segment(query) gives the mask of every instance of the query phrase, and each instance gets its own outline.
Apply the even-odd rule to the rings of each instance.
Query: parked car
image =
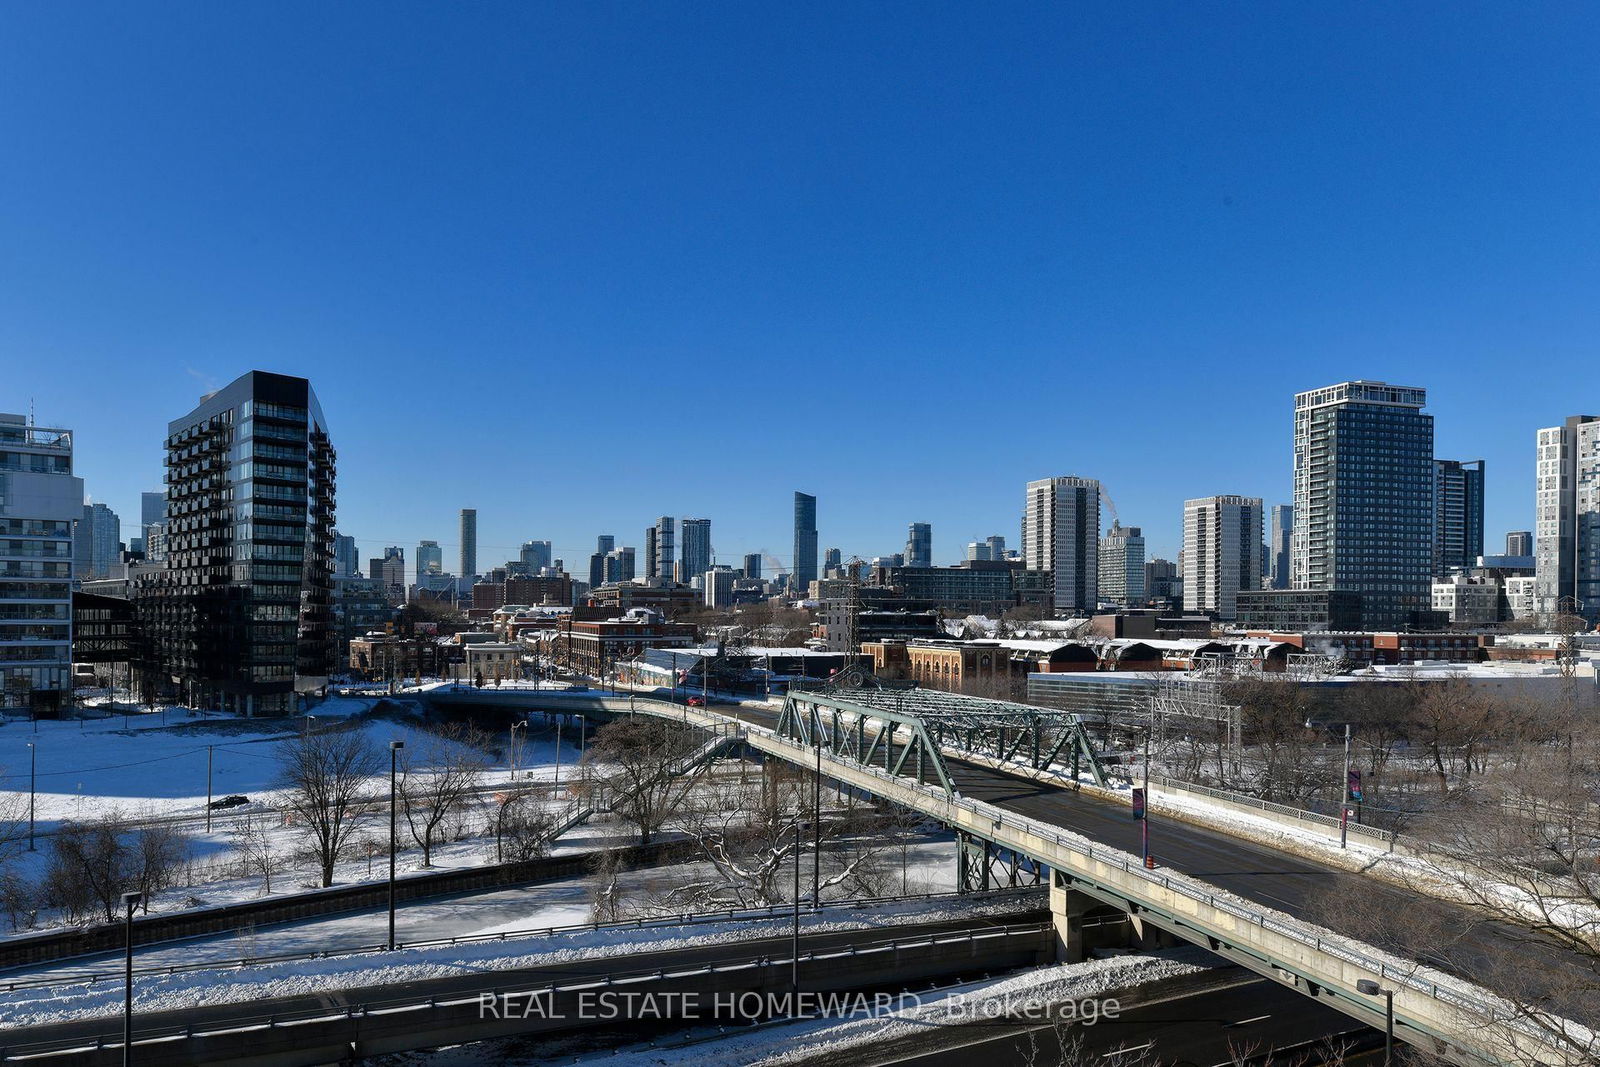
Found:
[[[250,800],[247,796],[241,795],[231,795],[214,800],[210,803],[209,807],[213,809],[225,809],[239,806],[249,804]]]
[[[703,697],[695,696],[691,696],[687,698],[686,705],[692,707],[702,707],[707,703]]]

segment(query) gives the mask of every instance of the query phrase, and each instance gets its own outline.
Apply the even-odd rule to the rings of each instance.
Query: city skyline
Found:
[[[390,545],[434,541],[442,548],[447,565],[457,562],[460,537],[447,531],[459,528],[459,512],[474,509],[481,514],[477,553],[479,573],[520,558],[522,545],[529,539],[553,541],[552,556],[566,560],[568,571],[584,570],[597,536],[605,529],[630,529],[648,524],[649,507],[612,503],[592,522],[572,509],[543,507],[549,521],[563,532],[553,534],[542,528],[523,529],[520,521],[539,522],[522,506],[514,493],[477,509],[442,501],[432,524],[398,531],[399,523],[379,520],[374,528],[360,526],[360,514],[383,515],[393,510],[378,491],[388,484],[364,485],[351,482],[345,470],[357,469],[364,459],[346,450],[340,455],[341,533],[355,537],[362,565]],[[1193,463],[1194,479],[1172,484],[1165,495],[1118,473],[1102,476],[1101,470],[1119,472],[1127,457],[1115,451],[1106,451],[1101,464],[1073,466],[1072,473],[1100,479],[1124,523],[1144,528],[1150,557],[1174,559],[1182,546],[1184,502],[1190,485],[1205,484],[1204,463]],[[792,491],[780,485],[745,493],[740,506],[720,514],[690,507],[675,508],[679,514],[702,511],[716,521],[717,535],[712,544],[717,562],[735,566],[744,555],[756,552],[779,559],[787,570],[792,564]],[[1526,426],[1524,456],[1489,460],[1485,515],[1486,544],[1503,543],[1505,534],[1534,526],[1536,435],[1545,424]],[[935,565],[949,565],[964,559],[966,543],[989,535],[984,530],[1003,529],[1010,545],[1020,541],[1018,518],[1005,525],[1006,512],[1016,513],[1015,506],[980,515],[945,494],[933,493],[926,502],[909,504],[911,513],[945,512],[943,519],[933,519]],[[867,558],[903,550],[908,522],[893,514],[858,515],[836,514],[826,495],[817,491],[820,539],[847,544],[846,555],[854,553]],[[127,517],[141,514],[142,495],[150,489],[136,485],[107,488],[93,465],[96,448],[78,443],[78,464],[89,501],[104,502],[124,521],[124,543],[137,529]],[[1267,509],[1292,499],[1292,472],[1288,468],[1293,396],[1278,398],[1289,415],[1277,436],[1256,446],[1265,461],[1277,450],[1286,457],[1282,499],[1260,493]],[[1452,430],[1432,389],[1425,383],[1389,381],[1429,389],[1429,411],[1436,414],[1437,441],[1464,439]],[[1131,495],[1117,490],[1126,481],[1135,500],[1167,500],[1164,508],[1152,513],[1134,511],[1125,502]],[[974,501],[1015,494],[1015,484],[973,486]],[[100,439],[121,459],[131,445],[110,445],[109,441],[135,438],[138,427],[120,419],[130,433]],[[617,545],[643,549],[643,535],[617,535]],[[847,499],[855,498],[860,489],[846,480],[840,484]],[[42,411],[36,419],[42,425],[62,425],[71,418],[44,418]],[[652,498],[689,497],[668,489],[652,491]],[[329,401],[330,421],[337,427],[340,411]],[[94,430],[74,432],[77,440],[97,438]],[[1247,479],[1257,485],[1272,483],[1270,474]],[[1032,462],[1019,460],[1011,465],[1025,472]],[[1102,532],[1110,529],[1111,517],[1102,514]],[[1579,411],[1549,418],[1551,426]],[[1471,454],[1492,455],[1494,450],[1482,446]],[[1340,379],[1330,378],[1305,388],[1326,386]],[[1435,451],[1443,455],[1444,445],[1436,443]],[[1038,478],[1057,476],[1040,470]],[[1465,440],[1484,443],[1482,435]],[[950,532],[971,529],[970,535]],[[1220,492],[1214,495],[1252,495]]]

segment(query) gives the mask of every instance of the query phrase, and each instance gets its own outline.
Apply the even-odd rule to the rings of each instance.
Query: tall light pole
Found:
[[[816,745],[813,816],[814,841],[813,854],[813,885],[812,904],[813,910],[820,908],[820,796],[822,781],[822,748],[820,730],[821,716],[819,711],[817,718],[817,726],[814,730],[814,738]]]
[[[1344,744],[1343,777],[1340,788],[1341,803],[1340,818],[1340,840],[1341,848],[1347,848],[1348,824],[1348,803],[1350,799],[1351,735],[1351,725],[1347,722],[1344,727]]]
[[[556,737],[554,771],[554,783],[553,788],[555,792],[559,793],[561,761],[562,720],[559,712],[556,716]]]
[[[27,746],[30,751],[30,787],[29,810],[29,852],[36,851],[35,836],[35,808],[36,786],[36,746],[34,742],[28,742]]]
[[[207,791],[206,814],[206,832],[210,834],[212,827],[213,770],[213,745],[207,745]]]
[[[133,919],[134,909],[142,902],[142,892],[127,892],[122,894],[121,900],[125,913],[125,986],[123,1032],[123,1065],[127,1067],[132,1063],[133,974]]]
[[[1142,862],[1146,868],[1153,867],[1149,850],[1150,769],[1150,742],[1152,730],[1147,727],[1145,733],[1143,763],[1143,794],[1144,808],[1141,818],[1141,842]]]
[[[1394,990],[1380,987],[1376,981],[1362,979],[1357,982],[1357,991],[1365,995],[1371,996],[1384,995],[1386,1003],[1386,1021],[1384,1067],[1392,1067],[1393,1059],[1393,1044],[1394,1022],[1393,1002]]]
[[[397,769],[397,754],[404,746],[404,740],[392,740],[389,744],[391,755],[391,768],[389,826],[388,924],[387,950],[393,951],[395,944],[396,882],[396,846],[397,808],[396,799]]]
[[[797,1001],[799,992],[800,916],[800,873],[802,841],[801,837],[802,823],[797,805],[794,828],[795,839],[794,844],[793,910],[791,980],[792,1001]],[[791,1011],[795,1010],[792,1003]]]

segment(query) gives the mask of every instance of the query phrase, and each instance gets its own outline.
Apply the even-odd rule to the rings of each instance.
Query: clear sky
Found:
[[[763,549],[789,561],[792,490],[817,494],[821,544],[868,556],[900,550],[908,521],[932,521],[938,562],[991,532],[1016,543],[1025,480],[1067,473],[1101,477],[1125,523],[1145,526],[1152,556],[1176,554],[1183,498],[1229,492],[1288,499],[1292,392],[1359,376],[1428,387],[1440,456],[1489,461],[1488,543],[1532,523],[1533,432],[1572,413],[1600,411],[1600,9],[1592,4],[1276,4],[208,3],[10,3],[0,10],[0,407],[77,429],[80,475],[133,529],[139,491],[159,485],[163,428],[207,391],[254,367],[311,377],[340,450],[340,527],[373,551],[435,538],[454,567],[457,508],[477,507],[483,567],[538,537],[581,568],[599,532],[636,546],[657,514],[710,516],[720,558]]]

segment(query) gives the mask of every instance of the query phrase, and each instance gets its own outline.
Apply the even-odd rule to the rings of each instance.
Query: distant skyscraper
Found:
[[[644,530],[643,555],[646,581],[652,584],[656,583],[660,577],[657,564],[657,529],[652,525]]]
[[[425,575],[430,573],[437,574],[443,573],[442,558],[442,549],[436,541],[430,540],[422,540],[418,546],[415,561],[416,573],[419,580]]]
[[[607,555],[597,551],[589,557],[589,585],[592,590],[606,583],[606,567]]]
[[[608,553],[614,550],[616,546],[616,542],[615,535],[603,534],[597,536],[597,546],[596,551],[602,554]]]
[[[284,715],[298,710],[296,697],[325,687],[333,664],[332,535],[335,506],[335,456],[321,408],[307,380],[254,370],[201,400],[194,410],[167,425],[168,560],[151,595],[140,598],[142,620],[157,643],[162,672],[176,679],[191,706],[215,707],[247,714]],[[228,463],[247,442],[255,448],[253,460]],[[255,501],[254,513],[239,511],[246,501]]]
[[[974,541],[968,543],[966,550],[966,559],[973,562],[978,561],[989,561],[992,557],[990,544],[986,541]]]
[[[662,584],[674,581],[676,552],[676,526],[674,517],[662,516],[657,521],[655,528],[655,568],[654,575]]]
[[[985,539],[989,546],[989,559],[996,561],[1007,559],[1007,551],[1004,537],[999,535],[992,535]]]
[[[1420,611],[1431,610],[1433,445],[1433,417],[1424,413],[1426,390],[1370,381],[1352,381],[1301,393],[1295,397],[1293,534],[1291,544],[1291,582],[1292,588],[1349,591],[1361,594],[1363,627],[1370,630],[1411,626]],[[1192,584],[1185,573],[1186,606],[1193,601]]]
[[[405,563],[403,549],[399,546],[390,546],[385,548],[384,555],[380,558],[374,558],[369,561],[369,579],[380,582],[392,601],[403,602],[406,597],[406,586]]]
[[[762,556],[758,552],[744,555],[743,564],[744,578],[758,580],[762,578]]]
[[[164,491],[160,492],[141,492],[140,538],[145,543],[148,554],[149,526],[166,521],[165,505],[166,499]]]
[[[536,541],[523,542],[520,551],[520,559],[532,576],[539,576],[543,571],[552,567],[553,561],[553,550],[551,541]]]
[[[459,575],[465,581],[470,582],[477,573],[477,513],[475,509],[461,509],[459,527],[460,557],[460,566]]]
[[[1290,562],[1294,509],[1292,505],[1279,504],[1272,507],[1270,513],[1270,531],[1268,545],[1268,554],[1265,558],[1264,565],[1267,571],[1265,584],[1272,589],[1290,589]]]
[[[360,573],[359,556],[355,538],[334,531],[333,543],[334,577],[358,577]],[[157,539],[147,534],[147,558],[152,560],[156,558],[152,553],[153,542]]]
[[[56,714],[71,695],[73,528],[83,518],[84,484],[73,472],[73,444],[70,430],[35,427],[21,414],[0,414],[0,532],[0,556],[9,557],[0,567],[0,650],[0,707],[16,715]]]
[[[1453,569],[1464,569],[1474,566],[1478,557],[1484,554],[1485,463],[1481,460],[1467,462],[1435,459],[1434,463],[1433,574],[1435,578],[1443,577]]]
[[[81,578],[99,578],[107,575],[112,564],[118,562],[120,535],[120,517],[102,502],[82,505],[81,515],[74,532],[74,560],[77,576]]]
[[[832,547],[825,550],[823,558],[822,570],[825,575],[842,566],[843,561],[842,550],[836,547]]]
[[[712,568],[712,555],[711,520],[707,518],[684,518],[680,524],[682,572],[681,581],[687,585],[693,577],[699,577]]]
[[[932,540],[931,523],[914,522],[909,524],[905,555],[907,567],[924,568],[932,566]]]
[[[1106,535],[1099,542],[1098,599],[1126,607],[1142,605],[1146,598],[1145,562],[1145,542],[1140,527],[1124,527],[1115,520]]]
[[[1515,531],[1506,533],[1506,552],[1507,556],[1530,557],[1535,555],[1534,544],[1534,536],[1532,531]]]
[[[1213,613],[1223,621],[1236,620],[1238,592],[1261,588],[1262,562],[1263,500],[1238,496],[1216,496],[1185,501],[1184,519],[1184,610]]]
[[[1584,415],[1568,417],[1563,425],[1538,430],[1535,549],[1536,563],[1535,604],[1537,613],[1546,617],[1558,613],[1577,613],[1592,621],[1600,617],[1600,417]]]
[[[631,582],[635,579],[636,558],[635,551],[631,546],[612,549],[604,558],[604,579],[607,584]]]
[[[1021,550],[1026,568],[1051,573],[1054,609],[1065,612],[1091,612],[1098,601],[1098,561],[1101,484],[1097,479],[1066,476],[1028,482]]]
[[[816,497],[805,493],[794,492],[794,513],[793,586],[803,593],[818,576],[817,563],[818,533],[816,519]]]
[[[1146,595],[1149,600],[1159,601],[1171,598],[1174,594],[1174,585],[1180,580],[1177,565],[1173,561],[1158,558],[1147,561],[1145,568]]]

